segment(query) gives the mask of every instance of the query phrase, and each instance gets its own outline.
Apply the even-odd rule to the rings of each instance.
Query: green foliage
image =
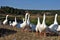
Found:
[[[32,18],[31,23],[36,24],[37,24],[37,20],[35,19],[33,19]]]
[[[1,6],[0,11],[0,13],[6,14],[10,14],[19,15],[24,15],[26,11],[31,12],[29,13],[35,14],[40,13],[38,14],[43,15],[43,13],[46,13],[46,15],[52,15],[56,14],[56,13],[60,15],[60,10],[31,10],[27,9],[29,10],[25,9],[19,9],[11,7],[5,6]]]
[[[22,14],[24,15],[25,11],[23,9],[19,9],[11,7],[5,6],[1,6],[0,11],[3,11],[4,13],[2,14],[6,13],[4,14],[12,14],[16,15],[17,13],[17,15]],[[3,12],[0,12],[0,14],[1,13]]]

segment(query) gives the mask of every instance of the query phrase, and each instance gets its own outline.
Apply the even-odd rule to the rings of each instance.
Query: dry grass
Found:
[[[14,28],[8,25],[3,25],[5,26],[1,25],[0,24],[0,28],[12,30],[18,31],[16,33],[3,36],[0,37],[0,40],[60,40],[60,36],[50,36],[44,37],[40,37],[40,35],[36,36],[35,32],[22,32],[20,28],[18,28],[14,27]],[[2,33],[2,35],[3,35],[3,34]]]

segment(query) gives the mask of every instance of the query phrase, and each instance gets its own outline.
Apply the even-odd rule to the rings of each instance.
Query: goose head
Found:
[[[27,16],[29,13],[26,13]]]
[[[8,17],[10,15],[5,15]]]

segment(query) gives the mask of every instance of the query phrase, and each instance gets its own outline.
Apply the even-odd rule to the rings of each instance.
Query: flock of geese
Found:
[[[40,24],[40,19],[41,18],[37,17],[37,25],[34,25],[30,23],[30,15],[31,14],[27,13],[25,14],[25,18],[23,18],[23,23],[21,23],[20,22],[19,27],[23,29],[27,26],[31,28],[32,29],[33,27],[35,31],[38,32],[39,30],[40,33],[45,30],[47,29],[51,32],[58,33],[59,30],[60,32],[60,26],[57,21],[57,16],[59,15],[55,14],[54,23],[49,26],[46,25],[45,21],[46,15],[44,13],[43,18],[42,24],[41,22]],[[18,23],[16,19],[16,18],[15,16],[15,21],[11,22],[10,20],[9,22],[10,26],[14,26],[13,27],[17,25]],[[9,20],[7,19],[9,15],[6,15],[6,18],[3,22],[4,26],[7,22]]]

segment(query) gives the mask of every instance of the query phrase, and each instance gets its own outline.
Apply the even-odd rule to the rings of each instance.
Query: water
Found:
[[[32,24],[30,24],[31,30],[34,31],[35,31],[36,25]],[[18,28],[20,28],[20,24],[22,23],[19,23],[15,26]]]
[[[22,23],[19,23],[15,26],[18,28],[20,28],[20,24]]]
[[[35,31],[36,25],[32,24],[30,24],[31,30],[34,31]]]

